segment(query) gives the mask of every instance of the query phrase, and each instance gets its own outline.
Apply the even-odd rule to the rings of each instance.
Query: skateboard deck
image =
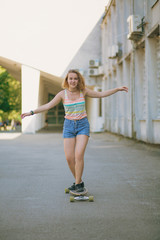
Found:
[[[65,189],[65,193],[70,193],[71,197],[70,195],[70,202],[79,201],[85,201],[89,200],[87,201],[92,202],[94,201],[94,197],[92,196],[87,196],[85,195],[89,192],[88,191],[85,187],[83,192],[81,192],[77,193],[76,191],[72,190],[72,191],[68,189]]]

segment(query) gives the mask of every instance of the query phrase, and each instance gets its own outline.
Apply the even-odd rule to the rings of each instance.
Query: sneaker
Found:
[[[78,192],[83,192],[84,190],[84,182],[83,182],[79,184],[76,184],[75,187],[75,191]]]
[[[75,183],[72,183],[74,184],[70,187],[68,189],[72,191],[73,190],[75,190]]]

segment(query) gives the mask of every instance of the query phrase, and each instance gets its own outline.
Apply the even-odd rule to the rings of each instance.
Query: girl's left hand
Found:
[[[28,113],[22,113],[21,115],[21,119],[23,119],[28,116],[31,116],[31,112],[26,112]]]
[[[120,91],[124,91],[128,92],[128,87],[124,86],[120,87],[117,89]]]

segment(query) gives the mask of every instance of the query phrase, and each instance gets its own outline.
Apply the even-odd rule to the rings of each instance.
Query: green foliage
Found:
[[[8,73],[6,69],[5,69],[0,66],[0,121],[15,119],[16,120],[20,120],[21,102],[21,83],[15,79]]]

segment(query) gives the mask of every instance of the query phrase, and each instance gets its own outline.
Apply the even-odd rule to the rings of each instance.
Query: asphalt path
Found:
[[[102,240],[160,240],[160,148],[136,142],[132,140],[106,133],[96,134],[91,134],[85,157],[85,166],[83,179],[89,191],[89,195],[94,195],[95,202],[78,202],[70,203],[69,199],[69,195],[64,193],[64,189],[72,184],[74,180],[68,168],[64,155],[62,133],[43,134],[42,133],[33,135],[9,134],[0,134],[0,240],[78,240],[82,239],[87,240],[91,239]]]

